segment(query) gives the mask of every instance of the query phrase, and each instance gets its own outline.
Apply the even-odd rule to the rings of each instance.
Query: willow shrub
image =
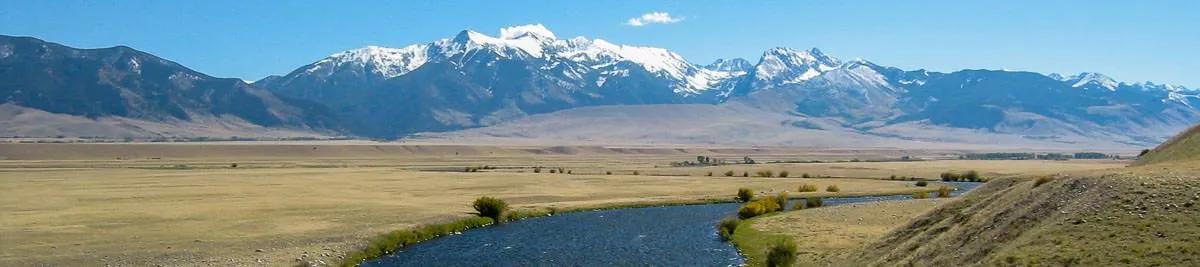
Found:
[[[487,196],[483,196],[474,201],[472,207],[483,217],[487,217],[492,219],[498,223],[502,221],[503,215],[508,209],[508,204],[504,201],[500,199]]]
[[[730,217],[722,220],[718,223],[718,229],[720,237],[723,241],[729,241],[732,237],[741,221],[738,218]]]

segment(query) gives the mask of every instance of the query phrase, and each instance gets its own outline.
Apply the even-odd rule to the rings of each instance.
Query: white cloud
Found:
[[[665,12],[653,12],[644,14],[639,17],[631,18],[627,20],[626,25],[638,27],[643,26],[650,24],[667,24],[676,23],[681,21],[684,19],[676,17],[672,17],[669,13]]]

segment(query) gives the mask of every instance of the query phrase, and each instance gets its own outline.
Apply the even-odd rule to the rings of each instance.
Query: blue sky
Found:
[[[864,58],[880,64],[909,69],[923,68],[939,71],[982,68],[1071,73],[1086,71],[1101,72],[1123,81],[1155,81],[1200,88],[1200,1],[777,1],[744,3],[749,1],[380,1],[170,1],[38,1],[0,0],[0,34],[31,36],[76,47],[90,48],[126,45],[170,59],[200,71],[219,77],[235,77],[253,80],[272,74],[282,74],[336,52],[371,45],[398,47],[450,37],[465,28],[495,35],[501,27],[542,22],[561,38],[579,36],[607,39],[615,43],[662,47],[676,51],[694,63],[705,64],[718,58],[741,57],[754,61],[768,48],[779,46],[797,48],[817,47],[829,54],[843,59]],[[646,21],[639,27],[629,25],[629,19],[653,12],[667,12],[675,23],[657,24]]]

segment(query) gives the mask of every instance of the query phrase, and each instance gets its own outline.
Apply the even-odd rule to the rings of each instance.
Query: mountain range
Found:
[[[1200,91],[1174,85],[1119,82],[1096,72],[1066,75],[996,70],[963,70],[948,73],[894,68],[859,59],[844,61],[815,49],[771,48],[755,61],[738,58],[722,59],[706,65],[694,64],[674,52],[660,48],[612,44],[602,39],[560,38],[541,24],[502,28],[496,37],[467,29],[449,38],[398,48],[371,46],[333,54],[281,76],[270,76],[249,84],[236,79],[213,78],[170,61],[126,47],[77,49],[26,37],[0,37],[0,122],[6,129],[0,135],[95,135],[96,127],[31,126],[28,116],[70,118],[68,125],[107,122],[104,133],[120,136],[237,134],[249,135],[342,135],[378,138],[446,138],[485,137],[561,139],[566,132],[609,137],[632,143],[657,135],[665,143],[682,142],[811,145],[804,136],[860,136],[873,140],[943,143],[984,143],[1026,140],[1042,145],[1132,147],[1152,145],[1200,121]],[[632,110],[657,114],[604,124],[594,118]],[[667,123],[677,126],[654,133],[610,135],[618,131],[589,131],[585,129],[650,129]],[[586,124],[560,124],[571,129],[533,130],[550,122],[590,121]],[[743,132],[759,130],[777,133],[763,142]],[[675,133],[706,132],[701,139]],[[218,128],[224,131],[179,130]]]

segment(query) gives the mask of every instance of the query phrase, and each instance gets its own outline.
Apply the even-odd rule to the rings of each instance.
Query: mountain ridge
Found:
[[[780,47],[768,49],[755,61],[738,58],[722,59],[706,65],[695,64],[668,49],[614,44],[605,40],[580,37],[562,39],[540,23],[500,29],[496,37],[468,29],[447,38],[396,48],[370,46],[335,53],[283,75],[272,75],[249,84],[239,82],[251,92],[263,88],[276,99],[328,117],[337,127],[314,123],[289,124],[303,128],[331,129],[340,134],[392,139],[419,133],[452,131],[498,125],[526,117],[583,107],[694,104],[743,106],[786,116],[784,120],[766,123],[854,131],[893,137],[892,126],[920,124],[937,129],[968,129],[1041,140],[1082,136],[1138,146],[1155,143],[1200,120],[1200,91],[1172,85],[1118,82],[1102,74],[1085,72],[1073,76],[994,70],[964,70],[949,72],[898,69],[859,59],[844,61],[813,48],[803,50]],[[280,124],[260,120],[254,123],[269,126]],[[760,116],[747,119],[764,119],[776,116]],[[622,125],[594,125],[612,128]]]

